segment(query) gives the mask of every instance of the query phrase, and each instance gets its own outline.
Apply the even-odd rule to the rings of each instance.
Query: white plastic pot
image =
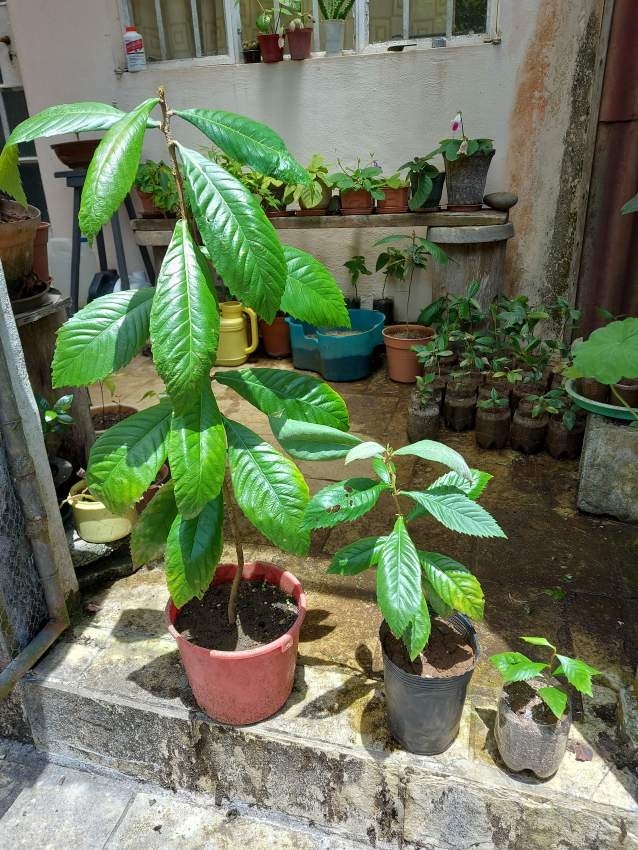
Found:
[[[109,543],[123,538],[130,534],[137,519],[137,512],[132,509],[124,516],[118,516],[109,511],[101,501],[82,493],[87,487],[87,483],[84,479],[73,485],[69,492],[68,501],[72,507],[75,526],[79,536],[88,543]]]
[[[340,55],[343,51],[345,24],[345,20],[325,20],[323,22],[325,41],[325,51],[327,55]]]

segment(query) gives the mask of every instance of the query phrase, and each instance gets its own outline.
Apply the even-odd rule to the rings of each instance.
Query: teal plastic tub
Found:
[[[384,346],[382,332],[386,315],[379,311],[360,309],[349,309],[352,329],[318,328],[290,317],[286,320],[290,327],[291,341],[294,366],[299,369],[318,372],[327,380],[338,382],[359,380],[368,376],[373,369],[373,352],[377,346]]]

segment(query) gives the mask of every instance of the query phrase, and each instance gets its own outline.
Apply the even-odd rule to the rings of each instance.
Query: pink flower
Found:
[[[460,129],[462,117],[460,112],[457,112],[451,122],[451,128],[452,132],[456,132]]]

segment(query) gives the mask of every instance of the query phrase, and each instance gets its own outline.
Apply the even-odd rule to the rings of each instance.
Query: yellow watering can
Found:
[[[216,361],[216,365],[227,366],[237,366],[243,364],[251,353],[256,349],[259,341],[257,319],[256,312],[236,301],[227,301],[220,303],[221,316],[220,321],[220,333]],[[244,314],[249,318],[251,341],[248,345],[247,329]]]

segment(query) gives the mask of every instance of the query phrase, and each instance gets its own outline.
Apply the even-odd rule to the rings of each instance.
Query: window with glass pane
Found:
[[[445,35],[446,31],[447,11],[447,0],[410,0],[409,31],[409,38],[429,37],[441,35]]]
[[[454,7],[454,13],[453,34],[458,35],[481,34],[487,32],[487,12],[488,0],[455,0]]]
[[[403,3],[409,0],[370,0],[369,7],[369,43],[376,43],[403,39]]]
[[[131,20],[143,37],[148,61],[155,61],[192,58],[199,56],[210,56],[228,54],[226,35],[223,0],[128,0]]]

